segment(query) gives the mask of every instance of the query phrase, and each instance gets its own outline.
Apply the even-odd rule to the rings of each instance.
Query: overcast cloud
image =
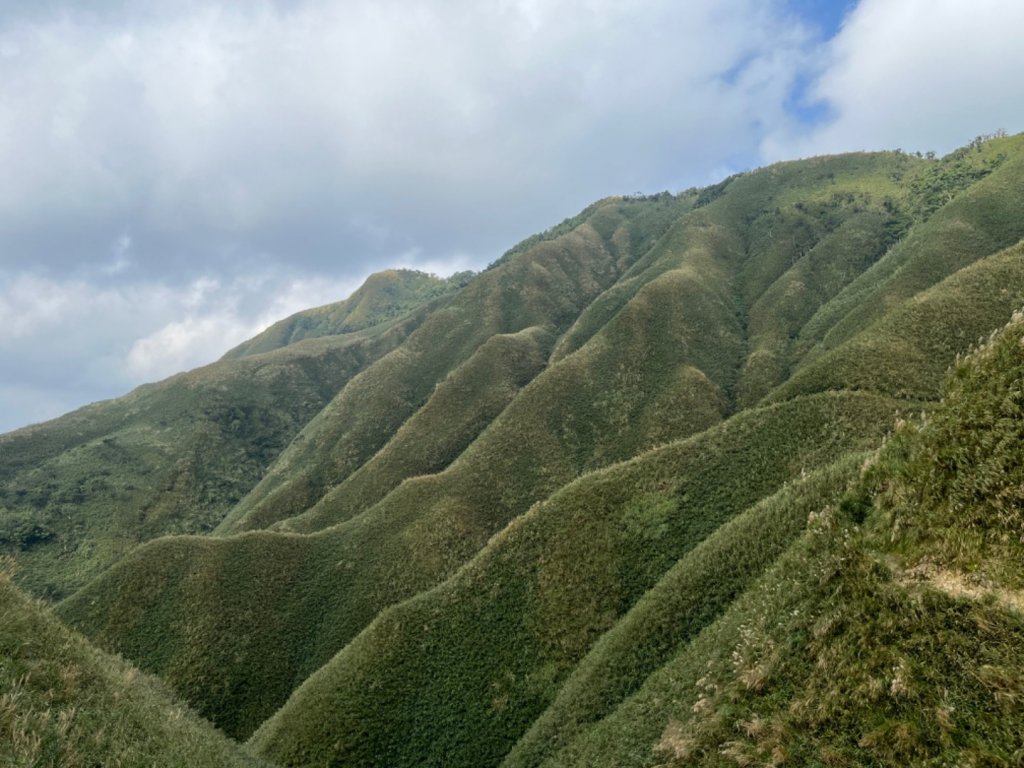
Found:
[[[0,165],[7,173],[0,195],[0,428],[9,429],[208,361],[277,318],[302,308],[342,298],[368,273],[389,266],[409,266],[442,273],[484,266],[517,240],[558,221],[606,194],[682,189],[775,159],[823,152],[892,147],[944,151],[997,128],[1024,130],[1023,55],[1015,37],[1024,24],[1024,5],[1012,0],[868,0],[848,5],[845,25],[834,35],[843,6],[829,0],[642,0],[627,4],[605,0],[388,0],[224,2],[94,3],[0,1]]]

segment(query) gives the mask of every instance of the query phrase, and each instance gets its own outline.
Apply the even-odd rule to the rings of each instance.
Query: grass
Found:
[[[1001,765],[1021,760],[1020,680],[1024,678],[1024,615],[1013,598],[1020,588],[1020,518],[1004,505],[1018,490],[1022,461],[1019,420],[1001,417],[1001,409],[1019,399],[1024,328],[1019,316],[980,351],[958,365],[948,380],[941,405],[923,423],[902,423],[894,436],[863,469],[859,481],[839,505],[823,505],[805,535],[718,620],[649,677],[637,693],[542,764],[553,766],[613,764],[626,766],[791,764],[850,765]],[[950,572],[975,588],[951,589]],[[995,474],[985,470],[994,464],[1005,470]]]
[[[377,326],[388,324],[420,308],[435,302],[464,286],[474,275],[470,272],[458,272],[447,279],[414,270],[392,269],[373,274],[349,297],[342,301],[297,313],[274,324],[258,335],[227,352],[223,359],[231,359],[267,352],[310,338],[349,334]]]
[[[0,735],[0,765],[72,768],[92,766],[160,766],[190,768],[268,765],[226,738],[173,697],[165,685],[117,658],[99,652],[78,634],[68,630],[41,604],[27,597],[13,585],[7,572],[0,574]]]
[[[468,447],[508,404],[544,367],[553,337],[542,328],[532,327],[515,334],[496,334],[481,345],[468,360],[451,372],[435,389],[427,403],[414,414],[379,452],[302,514],[282,521],[275,528],[286,531],[313,532],[343,521],[371,507],[408,478],[442,471]]]
[[[72,592],[145,540],[174,533],[209,533],[258,480],[302,427],[322,409],[350,378],[375,359],[402,342],[419,318],[412,317],[385,330],[375,329],[348,337],[307,340],[267,354],[220,362],[143,387],[119,399],[93,405],[47,423],[0,436],[0,549],[19,558],[19,583],[34,594],[56,600]]]
[[[446,306],[436,311],[397,349],[354,378],[333,402],[312,420],[256,487],[249,493],[217,529],[223,534],[264,527],[305,511],[377,453],[412,415],[427,402],[436,387],[494,334],[507,334],[538,326],[557,334],[563,330],[596,295],[618,276],[618,260],[596,229],[585,222],[556,239],[539,242],[528,253],[485,272],[459,292]]]
[[[298,683],[329,660],[367,626],[382,609],[443,581],[479,550],[509,521],[494,518],[494,508],[461,506],[443,499],[430,506],[403,503],[310,536],[257,533],[220,540],[178,538],[153,543],[60,606],[61,615],[84,629],[103,646],[120,651],[147,670],[160,674],[202,713],[234,736],[245,736],[280,706]],[[577,537],[588,510],[607,507],[609,516],[636,496],[646,499],[656,490],[688,515],[670,514],[662,537],[652,540],[597,536],[580,539],[599,574],[603,557],[619,563],[615,584],[604,583],[614,611],[623,610],[679,556],[679,541],[698,541],[723,521],[791,477],[853,447],[864,447],[890,423],[897,404],[875,396],[829,394],[744,414],[703,435],[655,451],[649,458],[584,477],[564,501],[573,511],[562,537]],[[586,578],[583,563],[564,552],[551,565],[571,572],[573,580]],[[587,633],[577,637],[577,654],[586,650]]]
[[[626,697],[635,692],[649,675],[672,658],[718,616],[803,532],[811,515],[825,506],[838,504],[864,458],[856,452],[783,487],[723,525],[698,546],[677,561],[589,651],[558,690],[556,697],[502,761],[504,768],[517,768],[538,765],[613,711]]]

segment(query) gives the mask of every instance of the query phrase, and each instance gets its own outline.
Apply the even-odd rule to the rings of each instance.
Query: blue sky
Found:
[[[442,273],[485,266],[516,241],[563,219],[601,196],[708,184],[739,170],[787,158],[861,149],[949,150],[984,132],[1024,130],[1024,55],[1016,34],[1024,25],[1024,4],[1013,0],[839,0],[638,0],[629,4],[600,0],[261,0],[248,3],[120,0],[84,4],[63,0],[28,3],[0,0],[0,159],[10,183],[0,194],[0,431],[40,420],[208,361],[285,314],[347,296],[369,272],[400,265]]]

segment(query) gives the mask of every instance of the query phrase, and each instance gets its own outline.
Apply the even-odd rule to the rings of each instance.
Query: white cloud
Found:
[[[120,394],[137,385],[216,360],[231,347],[261,331],[275,321],[299,310],[343,299],[357,287],[359,280],[319,278],[288,278],[275,270],[228,281],[204,275],[181,287],[156,282],[104,285],[84,279],[61,280],[28,273],[0,273],[0,325],[6,329],[0,340],[0,380],[5,397],[0,408],[0,430],[59,414],[72,406]]]
[[[61,0],[6,4],[0,0],[0,162],[10,183],[0,186],[0,376],[8,393],[40,391],[50,403],[86,402],[209,360],[281,316],[346,296],[368,272],[395,265],[439,272],[483,266],[521,238],[542,230],[604,195],[699,185],[766,160],[818,152],[889,147],[944,150],[997,128],[1024,129],[1023,53],[1014,36],[1024,25],[1024,3],[990,0],[862,0],[837,38],[825,47],[786,10],[787,0],[641,0],[627,4],[605,0],[318,0],[84,4]],[[830,104],[835,120],[807,125],[786,109],[796,80],[818,76],[809,94]],[[17,419],[16,407],[0,404],[0,429]]]
[[[186,3],[95,17],[71,5],[62,13],[38,14],[0,26],[4,87],[0,93],[0,163],[18,183],[0,188],[0,222],[30,241],[45,224],[49,233],[24,260],[44,252],[53,261],[84,258],[82,232],[107,244],[128,228],[136,241],[135,264],[155,270],[210,260],[210,248],[240,249],[311,265],[358,263],[350,273],[366,272],[366,260],[417,247],[430,259],[471,252],[480,264],[498,255],[510,239],[542,228],[604,194],[659,188],[675,180],[698,181],[727,154],[751,156],[765,125],[786,119],[780,104],[808,46],[809,34],[776,5],[746,0],[646,0],[626,5],[599,0],[469,2],[444,0],[264,3]]]
[[[178,311],[171,316],[175,318],[132,342],[125,359],[125,370],[130,378],[139,383],[161,378],[216,360],[228,349],[257,334],[276,321],[304,309],[341,300],[352,293],[361,281],[338,281],[326,279],[297,279],[281,281],[265,275],[262,279],[239,281],[225,288],[218,281],[207,278],[196,280],[181,294]],[[242,306],[258,302],[260,309],[255,315],[246,314]]]
[[[944,153],[980,135],[1002,129],[1014,132],[1024,129],[1024,49],[1019,40],[1024,25],[1024,3],[1013,0],[861,0],[830,46],[823,70],[810,95],[827,103],[835,114],[831,122],[804,133],[774,133],[765,143],[764,152],[768,159],[851,150],[893,148]]]

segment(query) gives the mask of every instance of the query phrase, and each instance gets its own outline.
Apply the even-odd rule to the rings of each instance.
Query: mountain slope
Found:
[[[314,417],[355,374],[398,345],[425,317],[415,312],[386,329],[375,328],[348,336],[308,340],[262,355],[223,361],[143,387],[119,399],[94,404],[55,420],[0,436],[0,550],[17,555],[20,565],[19,582],[37,594],[60,597],[76,589],[142,541],[170,533],[211,531],[251,487],[305,424]]]
[[[845,510],[823,505],[805,536],[716,623],[687,645],[609,717],[556,753],[543,765],[729,765],[754,763],[930,765],[1010,764],[1021,757],[1020,679],[1024,679],[1024,574],[1021,569],[1020,478],[1024,468],[1020,381],[1024,373],[1024,325],[1020,314],[984,348],[956,367],[946,386],[943,403],[922,426],[903,423],[893,439],[866,466]]]
[[[173,699],[163,685],[120,660],[100,652],[58,622],[48,611],[15,588],[6,573],[0,573],[0,726],[0,764],[62,767],[104,765],[195,768],[229,766],[263,766],[267,764],[249,755]]]
[[[225,353],[223,359],[232,359],[270,351],[310,338],[350,334],[377,326],[388,325],[419,308],[464,286],[472,278],[472,273],[458,273],[447,279],[412,270],[386,270],[372,275],[348,298],[339,302],[299,312],[274,324],[258,335]]]
[[[851,646],[816,635],[817,620],[838,610],[847,626],[870,627],[893,648],[922,637],[899,617],[917,614],[936,633],[947,610],[922,609],[912,574],[964,597],[990,592],[1011,604],[1019,575],[1012,548],[1016,454],[997,440],[966,458],[955,452],[964,435],[1000,413],[1010,442],[1016,412],[1011,400],[978,400],[983,377],[1002,393],[1013,388],[1014,362],[959,368],[978,391],[942,384],[949,366],[1024,304],[1024,135],[979,141],[938,161],[888,151],[784,162],[678,195],[606,199],[518,246],[465,284],[420,304],[415,286],[434,291],[432,279],[414,277],[410,313],[383,300],[380,285],[331,308],[302,313],[230,358],[186,377],[200,402],[256,402],[262,409],[233,417],[241,436],[230,453],[202,411],[182,410],[166,454],[145,454],[176,380],[157,386],[152,407],[131,423],[141,436],[118,466],[120,482],[136,487],[191,445],[202,449],[183,477],[221,478],[222,495],[185,497],[186,484],[164,484],[163,497],[179,500],[176,515],[136,519],[137,505],[111,516],[109,496],[83,488],[89,523],[65,560],[53,541],[33,541],[36,519],[22,499],[13,530],[35,584],[85,585],[57,606],[62,619],[161,678],[204,716],[269,759],[290,765],[429,765],[656,764],[675,761],[905,762],[935,757],[944,737],[880,703],[878,674],[863,677],[857,657],[899,660],[865,634],[849,634]],[[76,461],[77,440],[99,451],[128,411],[118,402],[33,431],[38,460],[0,456],[0,476],[32,480]],[[943,438],[929,438],[937,463],[899,458],[919,450],[907,414],[949,426]],[[984,710],[949,738],[957,749],[984,742],[976,728],[997,725]],[[977,640],[956,622],[948,647],[922,651],[925,667]],[[958,516],[995,498],[1004,529]],[[287,386],[253,384],[265,366],[290,372]],[[775,668],[784,669],[774,700],[756,699]],[[91,549],[124,531],[122,550],[93,557]],[[963,463],[967,479],[919,492]],[[300,408],[293,395],[319,384],[319,396]],[[937,677],[927,672],[923,702],[933,707]],[[806,666],[810,657],[835,666],[835,679]],[[920,523],[924,502],[949,514]],[[860,727],[882,711],[890,731]],[[893,425],[901,425],[878,457],[871,453]],[[981,582],[970,580],[983,562],[996,569]],[[1016,642],[1003,614],[996,637]],[[307,332],[322,335],[256,354]],[[786,696],[806,702],[807,711],[786,710]],[[687,705],[702,670],[714,673]],[[856,741],[838,742],[843,728],[862,731]],[[951,402],[985,402],[969,414]],[[281,414],[276,427],[251,414]],[[964,666],[965,679],[994,673]],[[968,691],[964,707],[987,707]],[[1007,682],[998,701],[1016,700]]]

